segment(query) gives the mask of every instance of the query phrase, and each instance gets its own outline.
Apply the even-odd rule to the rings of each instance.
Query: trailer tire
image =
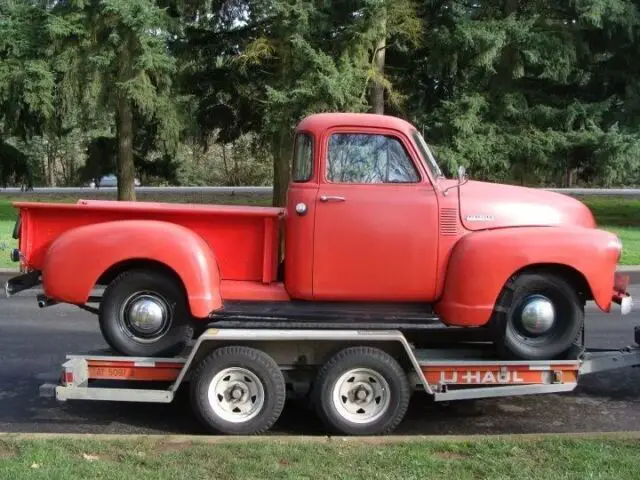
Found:
[[[579,343],[584,324],[584,302],[574,287],[560,276],[543,272],[521,274],[511,279],[503,289],[498,300],[491,324],[494,334],[495,345],[502,357],[524,360],[551,360],[561,356]],[[528,304],[540,300],[543,304],[543,312],[533,326],[526,323],[524,312]],[[544,307],[549,313],[549,321],[545,322]]]
[[[312,391],[312,401],[319,416],[331,432],[352,435],[376,435],[389,433],[397,427],[405,416],[410,400],[411,392],[406,373],[393,357],[381,350],[370,347],[350,347],[339,352],[321,367]]]
[[[185,294],[181,284],[177,280],[162,272],[144,269],[136,269],[123,272],[114,279],[106,288],[100,305],[99,322],[103,336],[111,348],[123,355],[145,357],[172,356],[179,354],[193,335],[193,330],[190,324],[190,314]]]
[[[276,362],[267,354],[259,350],[243,346],[228,346],[217,349],[200,362],[191,379],[191,400],[193,409],[200,421],[211,430],[219,433],[235,435],[251,435],[263,433],[273,426],[282,413],[286,397],[286,386],[283,374]]]

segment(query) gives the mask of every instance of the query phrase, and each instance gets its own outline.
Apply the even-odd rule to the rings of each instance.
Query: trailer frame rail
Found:
[[[477,347],[456,350],[414,349],[400,331],[240,329],[208,329],[180,357],[166,358],[122,357],[102,352],[92,355],[68,355],[64,364],[60,385],[45,384],[40,387],[41,396],[54,396],[59,400],[93,400],[162,403],[170,403],[179,387],[187,380],[194,364],[208,351],[213,350],[216,345],[227,345],[230,341],[245,344],[263,344],[273,342],[292,346],[301,341],[342,343],[348,345],[371,344],[394,344],[400,346],[410,370],[409,375],[414,386],[432,395],[434,401],[446,401],[535,394],[568,392],[575,389],[581,376],[593,373],[640,365],[640,346],[631,346],[616,350],[585,350],[573,360],[533,361],[517,361],[486,358],[486,353]],[[295,369],[295,365],[281,365],[284,370]],[[125,382],[127,387],[113,386]],[[163,388],[154,388],[158,383]]]

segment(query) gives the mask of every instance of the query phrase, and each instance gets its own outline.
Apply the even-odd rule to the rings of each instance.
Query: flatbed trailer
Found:
[[[276,422],[282,411],[287,395],[292,393],[307,396],[329,430],[340,434],[383,434],[391,431],[403,420],[412,392],[421,390],[429,394],[435,402],[574,391],[583,375],[640,365],[640,327],[635,327],[635,345],[615,350],[596,350],[577,347],[566,359],[543,361],[512,361],[497,358],[490,345],[472,343],[451,348],[415,348],[400,330],[259,329],[209,328],[185,349],[182,355],[171,358],[123,357],[104,352],[85,355],[68,355],[63,365],[60,384],[42,384],[39,394],[63,401],[76,400],[171,403],[179,389],[189,385],[193,409],[200,420],[214,432],[228,434],[254,434],[266,431]]]

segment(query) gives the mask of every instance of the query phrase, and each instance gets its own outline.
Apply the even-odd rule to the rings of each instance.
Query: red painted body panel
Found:
[[[465,236],[454,247],[449,263],[442,297],[435,306],[437,312],[447,324],[459,326],[481,326],[488,322],[501,289],[513,274],[526,267],[539,264],[561,265],[571,267],[583,275],[590,287],[595,301],[602,310],[609,311],[611,303],[616,265],[620,252],[620,245],[616,236],[603,230],[571,227],[524,227],[516,229],[500,229],[477,232]]]
[[[191,312],[195,317],[203,318],[222,306],[220,291],[220,279],[215,256],[203,239],[191,230],[178,225],[150,220],[123,220],[116,222],[106,222],[84,226],[69,230],[61,235],[49,246],[42,264],[43,287],[46,295],[57,300],[74,304],[85,304],[92,289],[101,275],[113,265],[130,260],[154,260],[170,268],[181,278],[187,292]]]
[[[474,181],[469,181],[459,189],[461,215],[465,227],[470,230],[482,230],[491,228],[533,226],[579,225],[589,228],[595,228],[595,220],[589,209],[581,202],[568,196],[552,192],[536,189]]]
[[[288,293],[294,298],[309,300],[313,300],[313,287],[312,282],[313,270],[314,231],[316,223],[316,201],[318,185],[311,183],[297,184],[293,183],[289,189],[288,194],[288,213],[285,223],[285,253],[286,257],[285,266],[285,281]],[[299,215],[295,212],[296,204],[303,203],[307,209],[307,214]]]
[[[330,136],[335,133],[371,133],[390,136],[401,142],[422,179],[416,184],[342,184],[327,181],[325,161],[317,163],[319,187],[315,205],[315,222],[313,244],[313,296],[314,300],[343,301],[430,301],[434,298],[437,277],[438,219],[438,198],[425,169],[410,139],[411,126],[400,121],[386,126],[353,124],[349,126],[333,125],[317,136],[320,146],[319,158],[324,160],[328,154],[327,148]],[[336,196],[345,200],[336,202],[321,202],[321,196]]]
[[[76,204],[19,203],[14,204],[21,210],[23,226],[19,247],[27,260],[28,267],[41,270],[49,244],[65,231],[85,225],[139,219],[160,221],[183,226],[200,236],[215,253],[222,278],[232,280],[257,281],[268,283],[275,280],[277,253],[277,226],[284,211],[276,208],[231,206],[170,204],[143,202],[87,201],[80,201]],[[149,236],[143,240],[141,248],[160,239]]]
[[[306,131],[311,133],[315,136],[320,136],[331,129],[344,127],[349,128],[353,127],[370,131],[377,128],[390,130],[394,130],[406,136],[410,136],[415,127],[405,120],[392,116],[371,114],[355,113],[321,113],[308,116],[300,122],[296,128],[296,131]]]
[[[221,280],[221,295],[224,300],[270,301],[288,301],[291,299],[282,282],[274,282],[270,284],[265,284],[257,282],[226,280]]]
[[[378,185],[352,185],[322,184],[318,195],[336,195],[346,198],[344,202],[322,202],[316,200],[316,220],[313,253],[314,258],[313,279],[313,298],[317,300],[392,301],[431,301],[435,296],[438,235],[437,198],[431,185],[416,186]],[[362,212],[377,212],[373,216]]]

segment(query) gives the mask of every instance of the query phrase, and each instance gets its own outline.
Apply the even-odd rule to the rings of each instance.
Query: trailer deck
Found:
[[[170,358],[122,357],[104,351],[86,355],[68,355],[63,365],[60,385],[44,384],[39,391],[42,396],[52,396],[61,401],[72,400],[89,400],[160,403],[170,403],[181,386],[191,380],[201,361],[218,348],[231,345],[249,345],[267,352],[276,362],[288,384],[306,385],[309,392],[313,375],[322,365],[325,351],[332,351],[344,346],[379,346],[393,353],[405,367],[411,388],[428,392],[435,401],[445,401],[549,393],[568,392],[576,388],[582,376],[593,373],[640,365],[640,347],[636,345],[613,350],[576,349],[574,358],[548,361],[516,361],[497,359],[486,345],[468,345],[458,348],[414,349],[400,331],[241,329],[209,329],[187,348],[181,357]],[[636,342],[640,343],[640,330],[636,328]],[[309,352],[318,354],[313,359]]]

